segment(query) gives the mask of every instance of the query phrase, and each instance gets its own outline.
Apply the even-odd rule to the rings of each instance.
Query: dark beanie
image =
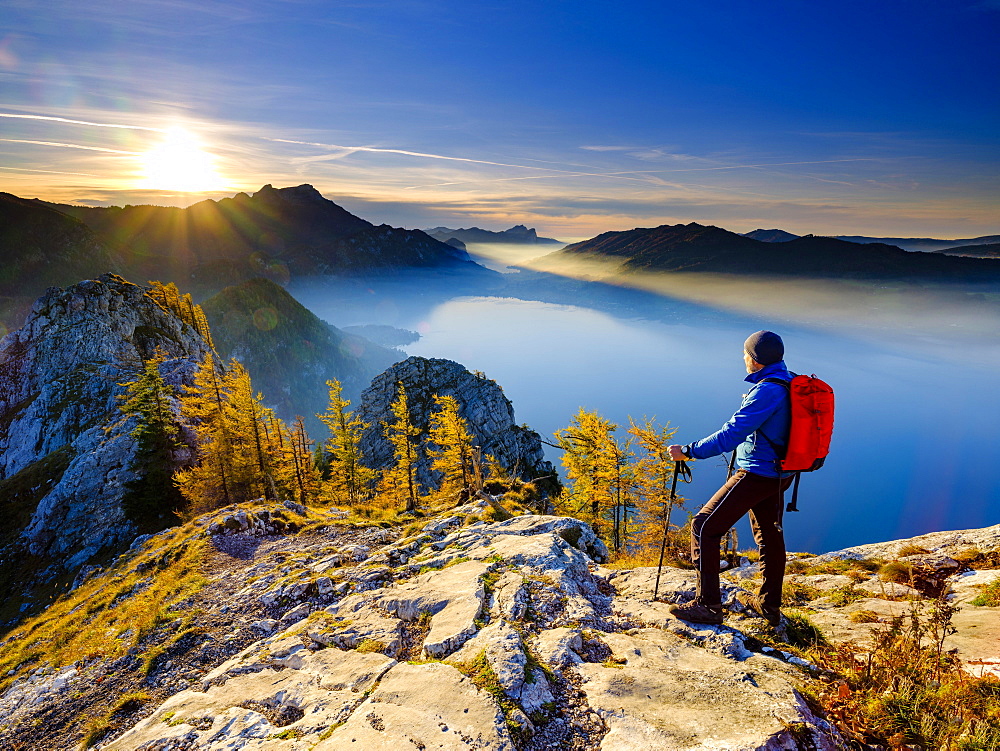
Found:
[[[781,337],[774,332],[761,330],[751,335],[745,340],[744,349],[756,362],[762,365],[768,365],[782,361],[784,354],[784,346]]]

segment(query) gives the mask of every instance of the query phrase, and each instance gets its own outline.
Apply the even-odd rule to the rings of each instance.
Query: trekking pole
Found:
[[[679,476],[684,476],[683,482],[690,482],[692,478],[691,470],[685,461],[680,460],[674,462],[674,469],[671,487],[670,496],[668,502],[671,508],[676,499],[676,489]],[[659,556],[656,579],[654,589],[654,601],[657,599],[668,532],[669,517],[665,508],[663,535]]]

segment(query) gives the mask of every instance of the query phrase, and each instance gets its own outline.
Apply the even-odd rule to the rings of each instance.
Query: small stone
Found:
[[[288,611],[282,616],[280,620],[285,623],[294,623],[306,617],[310,614],[311,610],[310,605],[303,603]]]

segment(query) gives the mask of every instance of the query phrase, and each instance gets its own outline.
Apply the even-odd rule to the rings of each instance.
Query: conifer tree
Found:
[[[627,441],[622,444],[613,435],[619,426],[594,413],[581,408],[568,428],[556,432],[555,436],[564,453],[561,461],[566,469],[570,487],[564,492],[559,504],[564,511],[582,518],[592,524],[597,534],[606,535],[617,552],[623,548],[630,512],[634,505],[633,475],[629,460],[633,456]]]
[[[329,428],[331,435],[326,444],[327,479],[322,488],[321,498],[335,504],[357,504],[368,498],[377,473],[363,464],[360,443],[362,433],[369,426],[348,409],[351,403],[342,397],[342,385],[338,380],[326,381],[329,388],[329,405],[326,412],[317,416]]]
[[[443,496],[460,495],[465,498],[469,497],[475,483],[474,450],[473,441],[465,421],[459,414],[459,406],[455,397],[434,395],[434,402],[438,409],[431,414],[428,441],[438,448],[428,448],[427,453],[432,459],[431,470],[442,473],[438,492]]]
[[[165,310],[176,315],[193,328],[202,336],[213,350],[214,345],[206,316],[201,306],[194,303],[190,294],[181,295],[175,284],[171,283],[166,285],[152,279],[149,283],[151,289],[147,294]]]
[[[262,403],[262,394],[254,394],[249,374],[239,361],[232,359],[229,365],[225,379],[229,392],[237,442],[243,449],[235,459],[250,459],[237,463],[237,470],[252,494],[262,496],[266,499],[276,500],[278,495],[274,477],[270,447],[264,432],[265,409]]]
[[[671,498],[670,492],[674,469],[674,464],[667,449],[676,430],[666,425],[658,428],[652,420],[647,419],[640,425],[632,421],[629,430],[643,452],[635,465],[636,483],[636,502],[637,510],[635,527],[628,540],[631,545],[641,551],[649,551],[659,548],[664,530],[669,530],[672,511],[683,505],[684,498]]]
[[[295,419],[288,433],[291,460],[295,474],[297,494],[300,503],[305,504],[318,497],[320,486],[319,472],[313,462],[311,448],[315,442],[309,438],[305,426],[305,418],[299,414]]]
[[[172,407],[173,390],[165,384],[159,368],[167,356],[158,348],[153,356],[143,363],[143,368],[135,380],[121,384],[126,390],[120,410],[127,415],[134,416],[138,422],[130,434],[138,443],[134,466],[139,476],[127,485],[127,493],[122,502],[124,512],[144,530],[157,531],[170,525],[176,512],[183,504],[183,498],[172,481],[174,465],[174,450],[179,447],[178,439],[179,429]]]
[[[236,493],[236,457],[232,412],[229,406],[230,393],[224,379],[217,371],[213,356],[208,352],[196,372],[193,386],[185,388],[185,394],[181,400],[181,414],[195,434],[199,461],[198,465],[175,473],[175,482],[188,503],[188,512],[194,515],[244,499]]]
[[[395,506],[405,502],[405,511],[416,511],[418,489],[415,475],[418,456],[418,448],[415,442],[421,430],[413,424],[409,411],[405,388],[399,381],[396,399],[390,404],[394,421],[383,423],[385,434],[393,448],[394,454],[394,464],[384,472],[377,491]]]

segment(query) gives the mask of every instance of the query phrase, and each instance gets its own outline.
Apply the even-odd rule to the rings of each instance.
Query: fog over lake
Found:
[[[529,282],[529,271],[505,274],[502,284],[420,273],[377,280],[310,280],[294,282],[288,290],[320,317],[337,326],[368,323],[387,324],[420,332],[421,340],[404,348],[409,354],[455,360],[496,380],[514,404],[516,420],[527,423],[547,440],[583,406],[627,427],[629,418],[655,417],[677,428],[676,441],[683,444],[714,432],[737,408],[746,389],[741,346],[747,334],[764,327],[780,332],[786,343],[786,364],[795,372],[816,374],[833,385],[837,399],[836,427],[830,457],[822,471],[803,475],[798,513],[786,516],[785,528],[790,549],[818,552],[938,530],[987,526],[1000,521],[1000,479],[995,460],[1000,437],[1000,360],[996,338],[967,331],[952,336],[952,324],[914,330],[913,320],[900,320],[900,329],[865,324],[862,313],[854,324],[805,325],[787,316],[757,316],[669,296],[543,278]],[[692,463],[695,481],[684,489],[688,510],[696,510],[726,478],[722,458]],[[746,523],[739,526],[741,547],[753,545]],[[548,447],[547,455],[558,467],[559,451]]]

